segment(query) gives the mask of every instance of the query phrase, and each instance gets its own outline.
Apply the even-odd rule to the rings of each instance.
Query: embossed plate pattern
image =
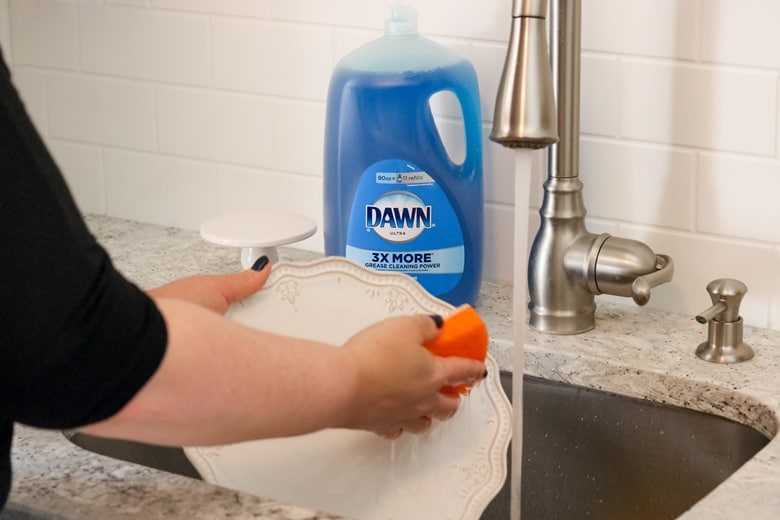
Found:
[[[422,519],[477,519],[500,489],[507,475],[506,454],[511,434],[511,406],[500,385],[498,365],[489,355],[487,361],[489,376],[464,399],[457,414],[447,422],[436,422],[425,435],[404,435],[393,442],[363,431],[329,430],[292,438],[264,440],[209,448],[195,447],[184,448],[187,456],[206,481],[280,501],[361,520]],[[233,306],[227,315],[234,320],[258,328],[339,345],[363,327],[391,316],[418,313],[450,314],[454,307],[429,295],[418,283],[403,274],[373,272],[343,258],[329,258],[307,263],[277,263],[265,287],[250,298]]]

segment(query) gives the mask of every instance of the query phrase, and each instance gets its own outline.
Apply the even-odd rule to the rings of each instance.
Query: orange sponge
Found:
[[[469,358],[484,361],[487,355],[488,345],[488,332],[485,324],[477,312],[469,304],[464,304],[456,309],[453,313],[445,318],[439,334],[435,339],[425,343],[425,347],[434,355],[443,357],[454,356]],[[470,385],[444,386],[441,391],[448,395],[454,396],[466,394],[470,391]]]

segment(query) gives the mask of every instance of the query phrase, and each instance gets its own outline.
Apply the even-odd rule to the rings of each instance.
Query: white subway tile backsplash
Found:
[[[254,96],[185,88],[160,86],[156,89],[159,148],[164,153],[221,162],[262,167],[272,167],[273,146],[272,125],[273,116],[272,101]]]
[[[218,202],[216,197],[218,182],[213,164],[158,155],[106,149],[104,160],[105,165],[106,211],[108,215],[136,220],[197,230],[203,221],[218,214]]]
[[[580,126],[583,133],[607,136],[616,136],[619,132],[620,104],[620,96],[618,74],[618,58],[583,55],[581,61],[581,87]]]
[[[221,0],[217,1],[213,0],[151,0],[151,5],[157,8],[184,11],[182,12],[198,12],[256,18],[269,18],[271,15],[271,0]]]
[[[427,35],[446,36],[484,40],[507,41],[511,17],[511,5],[503,0],[484,0],[477,6],[470,0],[451,0],[444,5],[438,0],[419,0],[408,5],[417,10],[420,32]],[[388,0],[337,0],[329,2],[325,5],[319,0],[273,0],[273,19],[324,25],[367,29],[382,32],[385,22],[391,15],[391,7],[399,3]]]
[[[682,60],[692,60],[698,58],[699,38],[699,19],[698,14],[699,2],[686,0],[589,0],[583,4],[582,16],[583,20],[582,41],[582,49],[611,53],[651,56]],[[731,3],[740,4],[739,0]]]
[[[485,222],[483,271],[485,279],[505,283],[512,283],[514,270],[515,248],[514,224],[515,218],[513,207],[487,203],[484,214]],[[538,228],[540,219],[537,211],[533,209],[528,209],[528,230],[526,247],[529,252]]]
[[[273,55],[279,51],[274,43],[269,24],[251,20],[225,19],[212,20],[211,27],[213,47],[214,77],[215,85],[220,88],[268,94],[273,94],[271,75],[269,71],[273,70]]]
[[[701,3],[702,15],[702,59],[709,62],[777,69],[780,64],[780,33],[777,29],[777,22],[780,17],[780,3],[769,0],[706,0]]]
[[[48,127],[47,118],[47,109],[45,79],[46,73],[40,70],[32,69],[25,67],[16,67],[12,74],[12,80],[25,106],[27,112],[35,125],[38,132],[45,135]]]
[[[84,212],[103,214],[106,210],[105,203],[105,186],[103,177],[102,152],[100,147],[76,144],[62,141],[48,140],[48,147],[64,176],[70,190],[80,210]]]
[[[514,200],[513,192],[514,163],[512,151],[488,140],[491,129],[490,127],[483,127],[483,165],[484,195],[486,200],[513,206]]]
[[[486,204],[484,213],[485,223],[484,240],[485,254],[483,260],[483,271],[496,274],[494,280],[507,282],[512,281],[514,260],[513,250],[514,236],[514,212],[513,207],[500,205]],[[503,247],[491,247],[500,243]]]
[[[451,36],[465,39],[503,41],[508,39],[511,16],[511,5],[501,0],[489,0],[481,2],[478,7],[470,0],[451,0],[444,7],[439,1],[421,0],[409,5],[417,10],[420,33],[430,37],[437,36]],[[273,0],[273,19],[356,29],[364,29],[373,32],[378,38],[384,30],[385,21],[391,16],[391,6],[398,4],[388,0],[338,0],[330,2],[325,7],[320,0]],[[442,15],[442,8],[446,9],[446,16]]]
[[[773,74],[752,71],[627,60],[621,60],[620,82],[621,100],[620,133],[622,137],[647,141],[772,156],[775,152],[777,113],[777,76]]]
[[[210,45],[208,20],[205,16],[188,15],[106,5],[80,4],[79,20],[83,69],[87,71],[118,76],[167,82],[206,86],[211,82]]]
[[[13,60],[16,65],[33,65],[58,69],[77,69],[79,65],[79,40],[78,7],[75,2],[34,2],[27,0],[10,0],[11,45],[13,50]]]
[[[487,279],[505,282],[511,282],[513,278],[515,255],[515,194],[517,182],[525,183],[517,187],[529,192],[529,200],[527,206],[523,200],[521,210],[528,213],[527,243],[525,246],[529,252],[540,223],[538,207],[542,200],[543,182],[546,177],[546,154],[544,150],[534,151],[531,160],[520,155],[528,155],[528,150],[516,150],[502,149],[502,164],[504,169],[497,173],[504,189],[509,193],[504,196],[510,200],[509,204],[494,203],[490,195],[486,193],[484,236],[484,271]],[[486,172],[486,187],[491,184],[491,174]]]
[[[7,0],[0,0],[0,48],[4,62],[10,67],[12,64],[11,60],[12,58],[11,44],[10,23],[9,17],[10,15],[10,8]]]
[[[46,78],[49,135],[55,138],[151,151],[155,149],[155,112],[153,87],[142,83],[63,73],[50,73]]]
[[[149,7],[150,3],[150,0],[96,0],[97,3],[103,2],[109,4],[122,5],[138,7]]]
[[[708,154],[702,154],[699,163],[699,173],[696,197],[698,202],[697,215],[697,232],[733,237],[739,237],[780,244],[780,161]]]
[[[325,104],[319,103],[293,101],[281,99],[273,104],[273,165],[276,170],[280,171],[307,174],[321,177],[323,169],[324,133],[325,125]]]
[[[332,67],[333,53],[332,29],[313,26],[286,24],[270,24],[265,22],[223,19],[219,19],[212,22],[215,85],[221,88],[246,91],[279,96],[315,100],[325,100]]]
[[[500,0],[483,0],[477,4],[470,0],[450,0],[444,4],[439,0],[420,0],[413,4],[418,11],[420,33],[424,34],[448,36],[478,40],[488,40],[504,42],[508,40],[511,21],[511,3]]]
[[[259,207],[272,207],[306,214],[321,224],[325,99],[333,67],[342,56],[381,36],[391,0],[56,0],[0,0],[0,44],[13,68],[13,78],[39,131],[45,136],[82,209],[193,229],[213,214]],[[580,164],[589,231],[639,239],[676,260],[675,281],[655,289],[649,306],[693,315],[710,303],[704,288],[713,278],[735,276],[750,287],[742,308],[747,324],[780,328],[780,216],[775,194],[780,193],[780,31],[774,29],[780,6],[776,0],[591,0],[583,2]],[[513,268],[514,183],[516,175],[531,175],[529,242],[538,228],[546,152],[539,152],[539,167],[533,172],[515,173],[515,153],[489,141],[494,102],[509,37],[511,1],[419,0],[416,4],[422,34],[462,54],[474,64],[480,84],[485,188],[485,279],[510,281]],[[457,111],[447,106],[436,109],[446,139],[461,134]],[[322,229],[301,246],[322,251]],[[2,14],[8,5],[8,29],[4,29]]]
[[[587,216],[586,219],[586,227],[590,233],[597,235],[604,234],[609,234],[614,236],[639,239],[639,238],[632,236],[628,233],[621,233],[621,224],[616,221]]]
[[[332,0],[325,4],[318,0],[272,0],[273,19],[308,23],[315,24],[345,26],[361,28],[377,29],[381,30],[390,13],[389,7],[391,3],[385,0]]]
[[[517,175],[531,176],[530,207],[537,208],[541,205],[543,196],[543,184],[546,178],[546,150],[537,151],[542,157],[537,164],[535,171],[516,172],[516,150],[507,148],[488,140],[491,127],[485,127],[483,131],[485,146],[483,150],[483,171],[485,200],[512,206],[514,205],[514,183]]]
[[[583,138],[581,145],[582,166],[579,173],[584,184],[583,193],[589,216],[688,230],[693,230],[693,208],[690,202],[694,196],[695,159],[694,152],[660,147],[644,146],[631,143],[602,141]]]
[[[299,25],[280,25],[273,33],[273,46],[277,49],[272,65],[272,92],[279,96],[325,101],[332,70],[333,54],[333,29]],[[290,67],[290,63],[296,64]]]

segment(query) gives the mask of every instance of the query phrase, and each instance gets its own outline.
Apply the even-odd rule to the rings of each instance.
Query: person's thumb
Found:
[[[250,296],[262,288],[265,284],[271,272],[271,265],[267,257],[263,256],[258,259],[251,268],[238,272],[226,275],[225,276],[221,285],[221,291],[226,301],[230,304]]]

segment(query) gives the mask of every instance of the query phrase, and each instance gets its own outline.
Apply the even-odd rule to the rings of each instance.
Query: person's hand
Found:
[[[179,279],[146,292],[153,298],[169,298],[187,301],[208,309],[220,314],[224,314],[232,304],[253,294],[263,287],[271,271],[267,257],[265,261],[259,260],[252,268],[239,272],[221,275],[196,275]]]
[[[357,376],[354,404],[345,426],[369,430],[390,438],[396,438],[404,432],[421,433],[429,428],[433,419],[446,420],[456,414],[460,399],[440,393],[441,387],[462,384],[472,384],[485,378],[485,363],[469,359],[453,357],[444,358],[433,356],[422,344],[438,335],[437,321],[426,315],[416,315],[388,319],[364,329],[347,341],[342,350],[357,361]]]

